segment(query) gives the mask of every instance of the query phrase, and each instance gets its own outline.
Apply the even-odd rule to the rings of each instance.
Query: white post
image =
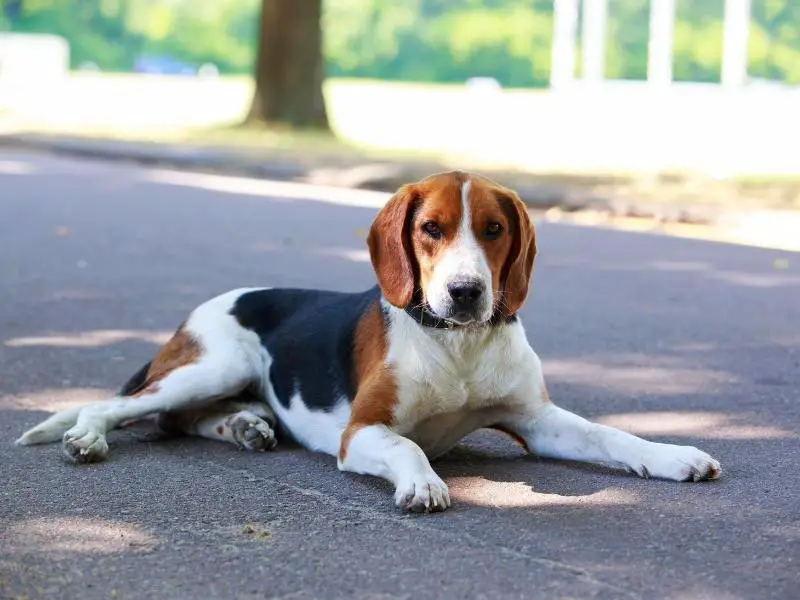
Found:
[[[578,11],[578,0],[554,0],[553,17],[553,32],[551,66],[550,83],[552,88],[560,88],[573,82],[575,67],[575,45],[577,29]]]
[[[721,74],[721,84],[726,87],[735,88],[741,87],[746,83],[748,62],[748,41],[750,17],[750,0],[726,0],[725,4],[722,65]]]
[[[605,71],[605,51],[607,15],[607,0],[583,0],[582,45],[582,79],[592,83],[599,83],[604,79]]]
[[[647,74],[648,82],[655,85],[671,85],[672,79],[673,41],[675,13],[675,0],[651,0],[650,7],[650,15]]]

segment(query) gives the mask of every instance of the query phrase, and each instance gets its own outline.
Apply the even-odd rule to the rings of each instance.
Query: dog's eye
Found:
[[[442,233],[437,223],[433,221],[429,221],[422,224],[422,229],[426,234],[435,239],[439,239],[441,237]]]
[[[491,222],[486,228],[484,232],[484,236],[489,239],[493,240],[498,238],[501,234],[503,230],[501,225],[496,222]]]

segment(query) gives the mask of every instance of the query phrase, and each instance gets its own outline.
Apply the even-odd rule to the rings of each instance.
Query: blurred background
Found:
[[[412,0],[397,2],[375,0],[2,0],[0,14],[0,127],[4,133],[32,132],[109,139],[237,146],[299,154],[376,153],[394,160],[429,158],[455,165],[509,170],[541,176],[641,179],[644,175],[693,181],[734,182],[748,191],[722,196],[780,206],[800,206],[794,180],[800,173],[800,156],[793,143],[800,135],[800,3],[795,0]],[[693,200],[715,196],[691,189]]]

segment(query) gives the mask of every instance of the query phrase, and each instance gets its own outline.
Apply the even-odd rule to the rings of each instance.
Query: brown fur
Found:
[[[393,305],[403,309],[410,303],[416,286],[421,289],[423,297],[440,254],[455,240],[462,217],[461,189],[468,176],[456,171],[434,175],[418,182],[402,186],[376,217],[370,230],[368,242],[372,263],[385,298]],[[501,311],[508,315],[514,314],[525,301],[536,251],[535,233],[525,206],[515,192],[481,176],[472,175],[470,195],[473,231],[484,249],[492,272],[492,288]],[[438,240],[431,237],[421,229],[428,220],[437,223],[442,234]],[[499,222],[504,232],[496,239],[488,239],[484,233],[491,222]]]
[[[456,239],[462,218],[461,188],[468,176],[460,171],[434,175],[418,182],[402,186],[389,200],[373,221],[367,240],[373,267],[386,301],[399,308],[405,308],[411,301],[417,285],[424,295],[441,253]],[[484,249],[492,272],[492,288],[502,311],[510,315],[517,311],[525,299],[536,249],[533,229],[524,204],[514,192],[482,177],[472,176],[470,200],[473,231]],[[386,353],[386,331],[379,307],[375,305],[363,317],[356,330],[353,351],[357,393],[352,405],[350,420],[342,436],[339,457],[344,460],[351,437],[362,427],[375,424],[391,425],[397,396],[396,382],[392,370],[383,363]],[[435,221],[442,235],[436,240],[422,230],[427,221]],[[487,226],[493,222],[500,223],[503,233],[495,239],[489,239],[485,234]]]
[[[506,307],[503,272],[503,267],[511,259],[510,255],[515,239],[519,234],[515,231],[516,221],[505,208],[505,196],[507,192],[501,187],[486,179],[475,177],[472,180],[470,199],[472,227],[474,235],[483,249],[492,274],[492,291],[499,307],[505,311]],[[490,223],[499,223],[503,233],[496,239],[488,239],[485,234]]]
[[[377,302],[363,316],[356,328],[353,347],[354,377],[358,391],[352,405],[349,423],[342,435],[339,456],[344,459],[351,437],[361,428],[368,425],[380,424],[391,425],[393,418],[393,412],[397,397],[396,385],[393,373],[384,363],[387,349],[386,333],[383,318]]]
[[[512,233],[512,241],[506,261],[503,266],[500,277],[503,296],[503,312],[508,315],[516,313],[524,303],[527,297],[535,257],[537,253],[535,231],[525,205],[514,191],[497,185],[495,191],[511,223],[509,227]]]
[[[417,185],[418,196],[423,199],[413,219],[411,236],[413,253],[417,265],[419,284],[424,294],[440,256],[447,247],[455,241],[462,218],[461,189],[464,179],[459,173],[445,176],[437,176]],[[437,223],[442,233],[441,239],[433,239],[421,229],[428,220]]]
[[[521,446],[530,454],[530,450],[524,438],[517,433],[504,427],[500,425],[494,425],[489,427],[489,429],[493,429],[507,435],[513,439],[517,443]]]
[[[412,262],[412,253],[406,232],[413,206],[417,196],[413,185],[401,186],[398,191],[387,203],[374,220],[368,235],[367,242],[373,267],[384,296],[389,303],[399,307],[405,307],[411,300],[414,289],[414,266]]]
[[[130,395],[135,397],[156,392],[158,388],[158,382],[165,378],[171,372],[180,367],[195,363],[201,356],[203,351],[199,341],[186,331],[182,323],[173,337],[164,344],[153,359],[141,386]]]

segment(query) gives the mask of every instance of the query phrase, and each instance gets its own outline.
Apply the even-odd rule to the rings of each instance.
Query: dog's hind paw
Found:
[[[101,433],[89,430],[79,426],[75,426],[64,434],[62,444],[62,448],[65,455],[72,461],[79,464],[86,463],[100,462],[106,458],[108,451],[108,445],[106,441],[105,436]]]
[[[250,413],[242,412],[230,417],[226,422],[237,445],[242,449],[253,451],[268,451],[274,449],[277,444],[275,433],[271,427],[262,419]]]

